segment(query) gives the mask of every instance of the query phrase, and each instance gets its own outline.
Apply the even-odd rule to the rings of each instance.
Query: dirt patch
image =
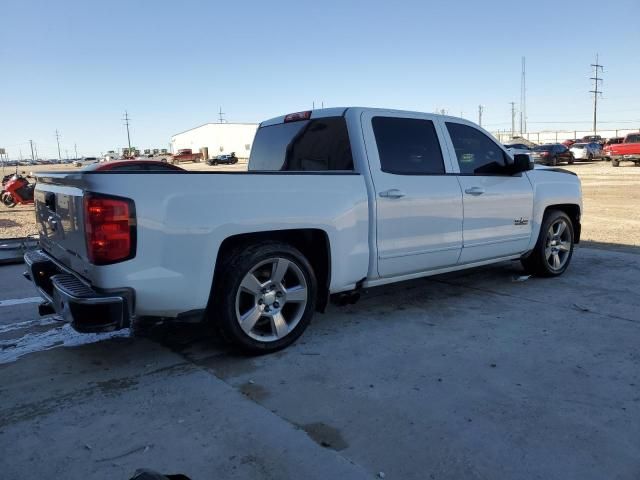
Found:
[[[260,402],[266,399],[269,395],[269,391],[264,387],[260,385],[250,382],[243,383],[238,389],[241,393],[250,399],[255,402]]]
[[[346,449],[349,445],[342,436],[341,432],[337,429],[321,422],[302,425],[301,428],[308,434],[310,438],[323,447],[339,451]]]

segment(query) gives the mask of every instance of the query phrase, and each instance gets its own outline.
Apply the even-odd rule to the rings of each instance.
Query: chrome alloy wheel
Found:
[[[545,260],[551,270],[556,271],[561,270],[567,262],[570,256],[572,240],[570,230],[565,219],[559,218],[551,225],[547,233],[545,252]]]
[[[264,342],[275,341],[284,337],[292,331],[303,317],[308,300],[308,288],[306,279],[302,271],[293,261],[281,257],[267,259],[257,264],[244,276],[236,294],[235,310],[238,323],[244,332],[253,339]]]

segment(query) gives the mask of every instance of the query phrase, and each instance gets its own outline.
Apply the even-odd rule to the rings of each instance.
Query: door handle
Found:
[[[387,198],[396,199],[404,197],[405,195],[403,192],[397,189],[388,189],[390,190],[383,191],[379,193],[379,196],[383,198]]]
[[[470,195],[479,196],[477,195],[481,195],[486,192],[485,191],[483,188],[479,187],[473,187],[465,189],[465,193]]]

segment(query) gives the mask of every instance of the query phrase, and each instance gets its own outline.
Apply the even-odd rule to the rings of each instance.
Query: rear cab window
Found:
[[[249,170],[254,171],[354,171],[354,166],[345,117],[326,117],[315,119],[295,121],[266,126],[259,128],[255,137],[249,163]]]

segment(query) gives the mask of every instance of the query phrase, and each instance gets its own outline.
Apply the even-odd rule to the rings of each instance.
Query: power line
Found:
[[[60,139],[60,135],[57,129],[56,128],[55,134],[57,142],[58,152],[58,159],[61,160],[61,155],[59,139]]]
[[[597,130],[597,105],[598,95],[602,94],[602,90],[599,90],[600,82],[604,80],[598,76],[599,72],[603,72],[603,65],[598,64],[598,54],[596,54],[596,63],[591,65],[594,69],[595,76],[589,78],[594,81],[594,90],[589,92],[594,94],[594,99],[593,122],[593,131],[595,136]]]
[[[132,119],[128,116],[128,112],[125,110],[124,118],[123,119],[125,123],[127,132],[128,146],[129,152],[131,152],[131,148],[130,133],[129,127],[130,123],[128,122]]]

